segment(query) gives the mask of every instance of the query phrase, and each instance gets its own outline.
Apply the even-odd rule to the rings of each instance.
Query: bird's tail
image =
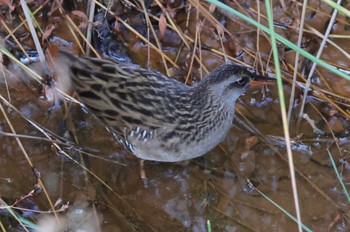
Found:
[[[80,85],[89,85],[91,80],[90,76],[92,72],[93,72],[99,69],[99,67],[95,65],[95,66],[91,64],[90,60],[95,58],[90,58],[78,57],[69,52],[60,50],[59,55],[56,61],[56,66],[55,64],[56,69],[55,71],[57,76],[56,81],[57,79],[57,87],[62,91],[66,93],[73,89],[73,88],[77,88],[76,84],[80,82]]]
[[[60,50],[59,55],[55,62],[56,85],[62,92],[67,93],[71,91],[72,87],[71,71],[70,68],[72,64],[76,63],[78,59],[72,54],[68,52]]]

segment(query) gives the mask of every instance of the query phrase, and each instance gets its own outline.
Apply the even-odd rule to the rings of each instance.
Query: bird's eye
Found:
[[[246,78],[239,78],[236,82],[237,84],[242,85],[246,84],[247,80]]]
[[[253,68],[247,68],[246,70],[251,73],[255,73],[255,69]]]
[[[228,86],[228,89],[245,89],[245,88],[250,81],[250,78],[245,76],[246,77],[242,77],[237,79],[232,83]]]

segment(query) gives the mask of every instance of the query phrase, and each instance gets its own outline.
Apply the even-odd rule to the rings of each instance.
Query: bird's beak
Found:
[[[252,78],[254,79],[250,82],[250,86],[253,87],[255,87],[265,85],[275,85],[276,83],[276,79],[274,78],[265,77],[260,75],[256,75]]]

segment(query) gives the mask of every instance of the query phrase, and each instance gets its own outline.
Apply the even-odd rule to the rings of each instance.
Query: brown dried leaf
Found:
[[[58,9],[59,9],[60,6],[62,6],[63,0],[57,0],[53,1],[53,3],[49,12],[48,13],[49,17],[50,16]]]
[[[116,17],[114,29],[116,32],[121,32],[120,23],[119,25],[118,19],[121,19],[118,17]]]
[[[13,11],[15,7],[12,5],[10,0],[0,0],[0,5],[6,5],[10,8],[9,9],[11,13]]]
[[[81,11],[75,10],[71,12],[73,16],[74,15],[75,16],[80,20],[79,29],[85,29],[87,27],[88,23],[88,19],[85,13]]]
[[[249,137],[245,139],[245,147],[246,151],[250,151],[252,147],[256,145],[258,142],[258,138],[255,136],[251,136],[253,137]]]
[[[333,116],[337,114],[339,112],[338,109],[333,106],[328,106],[324,107],[321,111],[327,115],[329,116]]]
[[[212,13],[215,11],[216,7],[214,4],[210,4],[209,8],[209,12]]]
[[[168,14],[171,18],[174,18],[176,14],[177,10],[177,9],[171,7],[169,3],[170,2],[168,2],[165,9]]]
[[[167,22],[165,17],[163,13],[162,13],[159,19],[159,26],[160,38],[163,38],[165,34],[165,31],[167,26]]]
[[[55,29],[55,25],[53,24],[49,24],[51,25],[48,25],[45,29],[43,33],[42,39],[43,41],[48,39],[48,38],[52,33],[53,29]]]
[[[345,130],[344,125],[340,117],[335,116],[331,116],[328,121],[328,125],[325,125],[324,131],[329,133],[330,132],[336,133],[340,133],[344,131]]]
[[[224,38],[224,27],[223,29],[222,25],[217,25],[215,26],[219,36],[223,38]]]

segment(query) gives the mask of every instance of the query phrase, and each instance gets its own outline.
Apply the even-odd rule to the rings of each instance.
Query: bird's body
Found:
[[[189,86],[155,72],[150,71],[131,64],[116,64],[110,61],[93,58],[79,58],[63,51],[67,63],[73,86],[82,101],[116,136],[119,141],[139,158],[146,160],[173,162],[191,159],[203,155],[223,140],[231,126],[234,115],[234,105],[236,100],[245,90],[252,78],[252,73],[245,68],[235,65],[223,65],[212,72],[194,87]]]

